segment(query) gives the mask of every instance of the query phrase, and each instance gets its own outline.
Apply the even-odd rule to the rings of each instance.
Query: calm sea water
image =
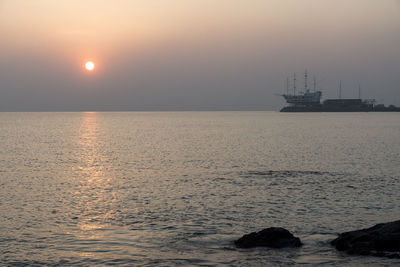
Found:
[[[383,265],[400,264],[400,260],[349,256],[338,252],[327,243],[338,233],[400,218],[400,113],[336,113],[287,114],[275,112],[115,112],[109,113],[0,113],[0,265],[146,265],[153,266],[194,265],[267,266],[296,264],[359,265]],[[271,226],[283,226],[301,238],[304,244],[303,248],[276,250],[264,248],[248,249],[235,249],[233,241],[246,233]]]

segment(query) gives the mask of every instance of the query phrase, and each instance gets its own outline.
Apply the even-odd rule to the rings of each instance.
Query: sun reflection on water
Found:
[[[111,164],[105,155],[104,151],[105,139],[99,121],[99,114],[95,112],[87,112],[82,114],[81,118],[77,143],[79,148],[78,157],[78,164],[77,187],[74,193],[75,203],[75,208],[77,215],[78,228],[82,231],[81,235],[88,239],[88,234],[93,238],[98,236],[99,233],[94,231],[106,227],[108,222],[113,216],[113,212],[112,203],[116,200],[116,196],[113,190],[112,177],[106,171],[106,164]]]

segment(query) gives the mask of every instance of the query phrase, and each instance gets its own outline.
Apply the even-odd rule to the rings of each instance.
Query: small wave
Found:
[[[328,175],[331,176],[335,176],[339,174],[337,173],[318,171],[312,171],[292,170],[276,170],[278,171],[272,170],[268,170],[266,171],[252,171],[242,172],[241,175],[243,177],[262,176],[274,178],[287,177],[297,177],[307,175],[320,176],[324,176]]]

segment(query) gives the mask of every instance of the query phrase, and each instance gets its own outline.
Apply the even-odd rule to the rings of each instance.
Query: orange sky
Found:
[[[3,4],[1,15],[2,33],[11,40],[12,45],[29,46],[33,43],[46,44],[61,49],[71,50],[75,53],[103,53],[109,53],[128,43],[145,46],[176,38],[200,39],[205,35],[216,38],[234,34],[244,34],[271,31],[295,32],[300,29],[305,29],[308,36],[319,33],[321,27],[326,27],[328,31],[345,31],[349,27],[360,27],[361,31],[372,31],[377,27],[386,27],[400,20],[396,18],[398,11],[395,7],[396,3],[391,1],[359,0],[346,1],[308,0],[297,1],[277,0],[230,1],[226,0],[215,1],[211,0],[193,1],[172,0],[150,1],[115,0],[111,2],[106,0],[71,0],[67,1],[41,0],[5,0]]]

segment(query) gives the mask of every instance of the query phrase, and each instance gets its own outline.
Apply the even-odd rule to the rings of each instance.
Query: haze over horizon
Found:
[[[357,98],[359,83],[362,89],[362,98],[375,98],[379,103],[400,105],[400,0],[377,1],[373,0],[322,0],[214,1],[210,0],[194,1],[164,0],[160,1],[96,0],[79,1],[23,0],[0,0],[0,111],[119,110],[277,110],[284,105],[283,99],[275,95],[286,91],[286,77],[296,72],[298,77],[297,87],[303,88],[302,76],[305,69],[309,70],[311,86],[313,74],[317,77],[317,89],[322,90],[324,98],[337,97],[339,81],[343,80],[342,98]],[[85,62],[90,60],[96,63],[95,71],[89,73],[84,68]]]

